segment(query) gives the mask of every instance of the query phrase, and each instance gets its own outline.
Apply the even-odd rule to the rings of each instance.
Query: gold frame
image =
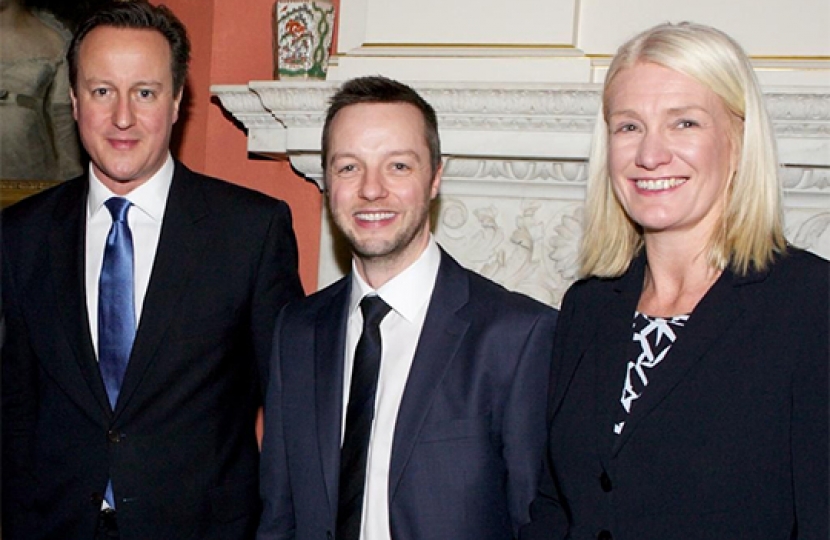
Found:
[[[61,183],[60,181],[16,180],[0,180],[0,208],[5,208],[29,196]]]

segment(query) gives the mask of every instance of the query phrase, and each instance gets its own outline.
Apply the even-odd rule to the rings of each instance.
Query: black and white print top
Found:
[[[684,327],[689,315],[680,315],[666,318],[649,316],[635,311],[633,327],[634,359],[627,362],[625,379],[621,399],[622,409],[618,417],[619,421],[614,426],[614,432],[618,435],[622,433],[626,419],[631,410],[633,403],[640,397],[647,386],[654,370],[666,356],[677,338],[677,330]]]

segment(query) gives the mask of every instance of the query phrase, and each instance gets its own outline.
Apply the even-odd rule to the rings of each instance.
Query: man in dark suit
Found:
[[[3,532],[7,540],[118,538],[139,540],[158,539],[240,540],[253,538],[259,516],[258,455],[255,421],[261,397],[258,359],[268,356],[275,315],[284,303],[303,294],[296,271],[297,253],[288,206],[263,195],[192,172],[169,156],[170,131],[178,116],[189,56],[189,45],[184,27],[169,10],[138,1],[109,5],[80,26],[69,52],[74,116],[91,162],[88,174],[18,203],[2,213],[2,284],[5,339],[2,346]]]
[[[515,538],[518,528],[529,519],[528,508],[536,486],[544,443],[545,413],[556,312],[545,305],[507,290],[460,266],[436,244],[429,231],[429,206],[438,193],[442,164],[434,109],[409,87],[382,77],[367,77],[346,82],[333,99],[324,125],[322,157],[329,205],[335,223],[348,239],[353,253],[351,274],[307,299],[287,305],[278,318],[266,406],[261,479],[264,508],[258,539],[415,540],[419,539],[504,540]]]

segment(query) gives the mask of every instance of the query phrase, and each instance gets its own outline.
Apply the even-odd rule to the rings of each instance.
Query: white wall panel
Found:
[[[830,0],[716,0],[678,1],[656,0],[584,0],[580,5],[578,46],[588,54],[612,54],[621,43],[640,31],[663,22],[677,22],[688,20],[714,26],[728,33],[740,43],[751,56],[799,57],[812,56],[830,57]]]
[[[573,45],[574,29],[575,0],[367,0],[368,16],[366,28],[366,43],[378,44],[393,43],[428,44],[442,43],[461,44],[484,44]]]
[[[329,79],[342,80],[360,75],[378,73],[412,81],[464,81],[581,83],[602,82],[609,58],[624,41],[636,33],[661,22],[691,20],[719,27],[740,42],[751,56],[764,86],[830,86],[830,0],[699,0],[692,2],[677,0],[403,0],[341,0],[338,50],[332,61]]]

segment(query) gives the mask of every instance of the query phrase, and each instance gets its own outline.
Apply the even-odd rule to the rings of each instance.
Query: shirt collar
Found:
[[[137,208],[155,221],[161,221],[164,213],[175,166],[172,157],[168,151],[167,158],[161,168],[148,180],[124,196]],[[117,196],[108,189],[97,177],[91,164],[89,168],[89,189],[87,210],[89,218],[99,212],[106,201],[112,197]]]
[[[352,284],[349,310],[350,316],[357,310],[363,297],[372,294],[377,294],[397,313],[409,322],[414,321],[420,311],[429,300],[436,280],[441,258],[441,253],[434,239],[431,235],[428,245],[416,261],[403,271],[376,290],[364,281],[357,270],[353,259],[351,276]],[[423,294],[413,294],[413,291],[418,291]]]

